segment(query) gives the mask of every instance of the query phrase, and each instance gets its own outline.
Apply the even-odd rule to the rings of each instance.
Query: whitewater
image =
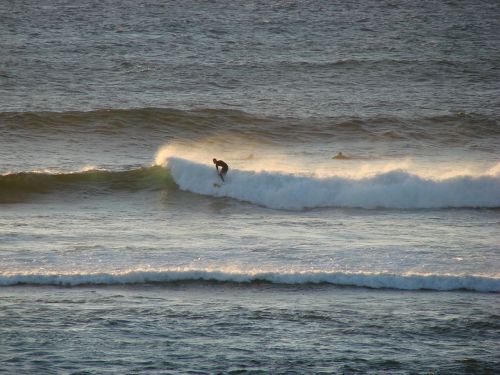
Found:
[[[376,209],[380,208],[409,209],[452,208],[500,208],[500,167],[496,165],[483,172],[440,178],[424,176],[404,169],[374,169],[366,176],[356,177],[330,172],[330,176],[315,173],[251,170],[232,169],[222,185],[210,164],[173,156],[163,159],[156,157],[156,165],[116,171],[89,167],[73,172],[51,171],[47,170],[12,173],[7,172],[0,176],[0,202],[6,203],[28,194],[59,193],[85,190],[90,193],[101,193],[125,190],[157,190],[165,187],[172,188],[176,186],[185,191],[216,197],[227,197],[274,209],[297,210],[333,207]]]
[[[500,207],[500,174],[477,176],[460,176],[439,180],[426,179],[402,170],[397,170],[378,174],[372,177],[357,179],[338,177],[323,178],[293,174],[231,170],[224,183],[220,187],[212,185],[218,182],[214,175],[212,167],[183,159],[169,158],[166,163],[175,181],[181,189],[201,194],[238,199],[271,208],[297,210],[308,208],[334,207],[383,208],[457,208],[464,207],[473,208]]]
[[[224,282],[241,283],[264,282],[295,285],[308,284],[328,284],[339,286],[361,287],[378,289],[382,288],[406,290],[461,291],[491,292],[500,293],[500,277],[490,277],[466,275],[431,275],[405,274],[401,275],[386,273],[338,272],[330,272],[310,271],[281,273],[277,272],[233,272],[180,269],[173,270],[153,271],[138,270],[124,273],[68,274],[38,274],[34,273],[18,274],[9,274],[0,276],[0,285],[6,286],[13,285],[77,286],[86,285],[124,285],[184,282]]]

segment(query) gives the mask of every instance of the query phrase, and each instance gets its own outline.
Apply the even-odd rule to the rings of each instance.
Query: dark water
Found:
[[[404,293],[389,291],[370,293],[350,288],[314,287],[273,287],[265,284],[255,286],[182,284],[166,287],[150,285],[130,288],[104,288],[54,289],[24,288],[1,290],[3,320],[19,322],[15,327],[0,327],[0,334],[2,368],[7,372],[82,373],[285,373],[379,373],[402,374],[428,373],[451,374],[495,374],[500,363],[497,354],[499,322],[497,295],[473,295],[467,302],[457,293]],[[496,313],[489,312],[491,307],[496,307]],[[444,298],[449,302],[445,305],[440,302]]]
[[[50,110],[56,111],[103,108],[158,107],[190,108],[195,107],[237,108],[251,113],[305,116],[318,115],[349,116],[398,115],[423,116],[447,114],[451,112],[478,112],[482,114],[499,114],[499,45],[498,22],[500,7],[497,1],[385,1],[372,3],[364,1],[230,1],[98,1],[43,1],[3,2],[0,6],[2,45],[0,60],[0,89],[3,111]]]

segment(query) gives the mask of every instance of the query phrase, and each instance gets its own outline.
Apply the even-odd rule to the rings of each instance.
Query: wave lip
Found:
[[[309,208],[333,207],[418,209],[425,208],[493,208],[500,207],[500,175],[461,176],[440,180],[426,179],[402,170],[397,170],[366,178],[356,179],[337,176],[327,178],[272,172],[258,172],[231,170],[227,176],[227,182],[219,188],[213,186],[213,182],[218,182],[216,174],[211,166],[177,158],[168,158],[167,164],[175,181],[181,189],[200,194],[229,197],[267,207],[277,209],[299,210]]]
[[[228,272],[212,270],[175,269],[173,270],[149,271],[135,271],[120,273],[64,274],[39,274],[27,273],[0,275],[0,286],[30,285],[76,286],[87,285],[116,285],[197,281],[242,283],[265,282],[276,284],[294,285],[307,284],[329,284],[339,286],[351,286],[378,289],[423,290],[445,291],[462,290],[481,292],[500,292],[500,278],[471,275],[404,274],[380,273],[346,272],[323,272],[317,271],[284,273],[276,272]]]

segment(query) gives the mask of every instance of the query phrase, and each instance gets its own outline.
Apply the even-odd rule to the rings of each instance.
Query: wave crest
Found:
[[[333,207],[374,208],[398,208],[403,209],[426,208],[493,208],[500,207],[500,175],[461,176],[440,180],[426,179],[401,170],[392,171],[371,177],[356,179],[337,176],[324,178],[309,176],[271,172],[261,172],[230,170],[225,184],[217,188],[214,183],[219,182],[212,166],[202,164],[179,158],[172,157],[167,160],[167,165],[171,172],[173,178],[182,190],[219,197],[228,197],[275,209],[299,210],[309,208]]]
[[[183,282],[196,281],[245,283],[266,282],[277,284],[297,285],[302,284],[328,284],[340,286],[351,286],[372,288],[377,289],[384,288],[406,290],[433,290],[440,291],[463,290],[482,292],[500,292],[500,279],[491,277],[468,275],[438,275],[404,274],[348,272],[293,272],[289,273],[271,272],[242,272],[238,273],[208,270],[179,270],[151,271],[136,271],[120,273],[70,274],[22,274],[0,275],[0,285],[4,286],[23,285],[52,285],[63,286],[94,285],[110,285]]]

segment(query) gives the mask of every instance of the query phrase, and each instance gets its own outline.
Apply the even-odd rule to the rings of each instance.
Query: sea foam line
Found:
[[[220,187],[214,187],[214,182],[220,182],[212,165],[198,163],[184,159],[171,157],[167,161],[167,165],[175,182],[183,190],[206,195],[229,197],[276,209],[300,210],[306,208],[329,207],[388,208],[410,209],[415,208],[489,208],[500,207],[500,175],[461,176],[440,180],[427,179],[401,170],[392,171],[365,178],[356,179],[337,176],[325,178],[274,172],[261,172],[230,170],[225,183]]]
[[[146,271],[132,271],[120,273],[66,274],[40,274],[30,273],[8,274],[0,275],[0,285],[4,286],[23,285],[52,285],[61,286],[134,284],[197,281],[227,282],[240,283],[265,282],[276,284],[319,284],[323,283],[341,286],[352,286],[372,288],[376,289],[383,288],[406,290],[431,290],[440,291],[463,290],[482,292],[500,292],[500,278],[472,275],[409,274],[346,272],[325,272],[315,271],[282,273],[284,272],[228,272],[213,270],[178,270]]]

